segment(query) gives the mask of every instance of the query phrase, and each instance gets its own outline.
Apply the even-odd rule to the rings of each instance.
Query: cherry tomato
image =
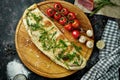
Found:
[[[80,25],[80,23],[78,19],[75,19],[72,24],[73,29],[74,28],[78,28]]]
[[[55,10],[51,8],[47,9],[47,12],[46,12],[49,17],[50,17],[54,16],[55,12]]]
[[[57,12],[54,14],[54,19],[57,20],[59,20],[61,18],[61,14]]]
[[[57,3],[54,4],[54,9],[60,11],[62,9],[62,5],[61,4],[57,2]]]
[[[67,18],[65,17],[61,17],[59,21],[59,22],[61,25],[65,25],[67,22]]]
[[[61,12],[63,15],[67,15],[69,12],[67,8],[62,8]]]
[[[72,20],[76,18],[75,13],[71,12],[70,13],[69,12],[67,16],[69,20]]]
[[[72,31],[73,30],[72,25],[70,22],[69,24],[65,25],[64,28],[69,31]]]
[[[80,35],[80,34],[79,30],[74,30],[72,33],[73,37],[76,39],[78,39]]]

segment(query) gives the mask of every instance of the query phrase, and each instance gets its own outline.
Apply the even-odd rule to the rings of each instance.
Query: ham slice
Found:
[[[92,11],[94,6],[93,0],[78,0],[78,3],[82,5],[89,10]]]

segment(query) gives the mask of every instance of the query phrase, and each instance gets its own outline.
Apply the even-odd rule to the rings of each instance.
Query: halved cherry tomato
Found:
[[[70,22],[69,24],[65,25],[64,28],[69,31],[72,31],[73,30],[72,25]]]
[[[69,12],[67,8],[62,8],[61,12],[63,15],[67,15]]]
[[[76,39],[78,39],[80,35],[80,34],[79,30],[75,30],[72,32],[72,36]]]
[[[75,19],[72,24],[72,27],[76,29],[77,28],[80,26],[80,23],[78,19]]]
[[[55,12],[55,10],[51,8],[48,8],[46,13],[48,13],[46,14],[50,17],[54,16]]]
[[[62,5],[61,4],[57,2],[57,3],[54,4],[54,9],[60,11],[62,9]]]
[[[67,18],[65,17],[61,17],[59,21],[59,22],[61,25],[65,25],[67,22]]]
[[[69,12],[67,16],[69,20],[72,20],[76,18],[75,13],[71,12],[70,13]]]
[[[61,14],[57,12],[54,14],[54,19],[57,20],[59,20],[61,18]]]

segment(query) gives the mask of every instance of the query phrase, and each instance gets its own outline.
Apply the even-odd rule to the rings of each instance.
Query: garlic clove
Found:
[[[87,40],[86,45],[88,48],[93,48],[94,44],[92,41],[88,41]]]
[[[93,31],[91,30],[87,30],[86,33],[88,37],[92,37],[93,35]]]
[[[86,41],[87,40],[85,36],[80,36],[79,41],[81,43],[85,43]]]

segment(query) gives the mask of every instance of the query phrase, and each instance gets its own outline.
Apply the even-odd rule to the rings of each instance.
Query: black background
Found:
[[[18,23],[18,22],[22,15],[25,9],[34,3],[37,3],[45,0],[0,0],[0,80],[7,80],[6,67],[7,64],[14,59],[19,59],[18,55],[16,51],[14,40],[15,40],[15,34],[16,26]],[[90,20],[94,30],[95,38],[95,43],[100,39],[105,25],[108,19],[115,20],[119,22],[120,24],[120,20],[104,16],[99,15],[95,15],[91,17],[88,16],[90,15],[86,13],[86,14]],[[89,61],[88,61],[87,65],[84,69],[79,71],[74,74],[64,78],[57,79],[58,80],[80,80],[80,79],[94,64],[99,60],[98,58],[99,52],[98,54],[99,50],[95,47],[97,46],[95,46],[92,54]],[[32,72],[31,72],[28,77],[28,80],[52,80],[54,79],[44,78],[46,77],[39,76],[36,74]],[[64,0],[72,3],[74,3],[74,0]],[[57,80],[55,78],[54,80]]]

